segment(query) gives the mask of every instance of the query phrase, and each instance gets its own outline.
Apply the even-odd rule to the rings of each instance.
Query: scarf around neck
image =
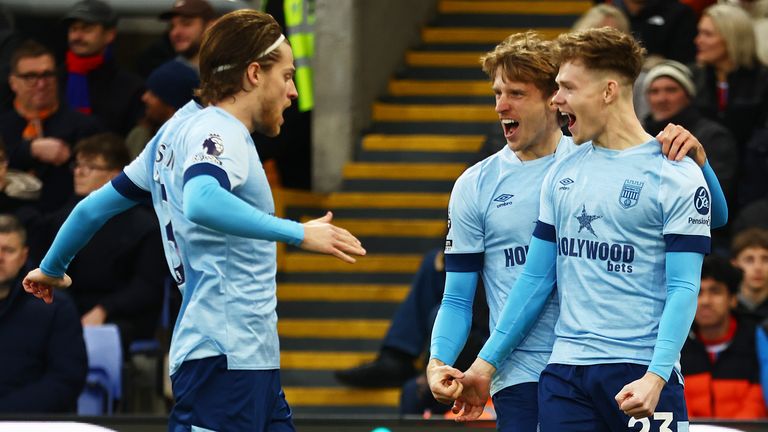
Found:
[[[66,98],[70,107],[79,112],[86,114],[92,114],[87,78],[88,73],[98,68],[104,64],[105,58],[105,53],[98,54],[93,56],[83,57],[77,55],[69,49],[66,54],[66,63],[68,74],[66,93]]]

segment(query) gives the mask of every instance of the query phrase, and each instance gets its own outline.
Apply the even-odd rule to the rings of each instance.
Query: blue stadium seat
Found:
[[[112,414],[116,401],[122,398],[122,380],[123,358],[120,335],[117,326],[112,323],[100,326],[85,326],[83,329],[89,365],[85,388],[78,400],[78,415],[93,415]]]

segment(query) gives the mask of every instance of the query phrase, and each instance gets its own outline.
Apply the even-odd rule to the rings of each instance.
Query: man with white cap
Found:
[[[657,135],[670,123],[677,124],[688,130],[699,139],[708,154],[710,162],[726,195],[728,202],[732,202],[730,196],[733,190],[738,158],[736,142],[730,132],[719,124],[702,116],[691,102],[697,93],[690,70],[684,64],[671,60],[667,60],[652,68],[645,77],[644,84],[645,93],[651,113],[644,119],[644,127],[651,135]]]

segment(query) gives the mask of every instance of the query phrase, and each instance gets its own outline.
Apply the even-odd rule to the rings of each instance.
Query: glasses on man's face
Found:
[[[52,70],[45,71],[39,72],[15,73],[14,76],[18,78],[28,85],[33,85],[40,81],[50,81],[56,77],[56,72]]]
[[[83,162],[74,161],[70,163],[70,168],[73,172],[79,169],[85,174],[89,174],[94,171],[107,171],[111,169],[109,167],[92,164]]]

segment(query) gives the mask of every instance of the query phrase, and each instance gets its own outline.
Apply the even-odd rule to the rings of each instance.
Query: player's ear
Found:
[[[603,94],[604,103],[609,104],[613,102],[618,98],[619,86],[618,82],[614,80],[610,79],[606,82],[604,89]]]
[[[260,67],[259,63],[255,62],[252,62],[247,66],[245,74],[244,79],[249,85],[253,87],[257,87],[261,79],[259,75]]]

